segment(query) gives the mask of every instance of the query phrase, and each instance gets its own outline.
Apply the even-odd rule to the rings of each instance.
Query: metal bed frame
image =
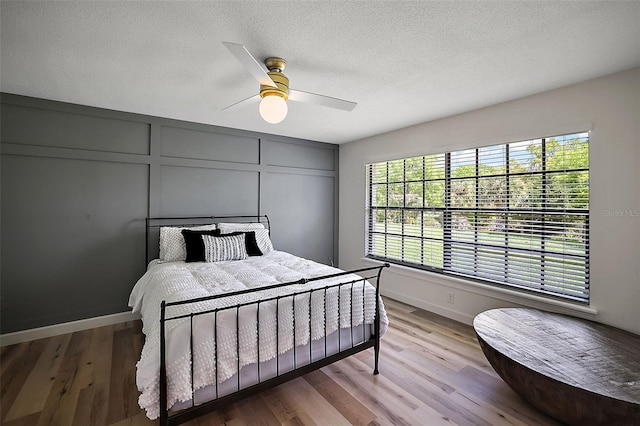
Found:
[[[160,425],[178,425],[261,391],[275,386],[372,347],[374,348],[374,365],[373,374],[379,374],[378,368],[380,345],[380,317],[379,313],[380,281],[382,270],[390,265],[387,263],[380,266],[359,269],[268,286],[176,302],[161,302],[160,319]],[[252,305],[256,307],[256,317],[258,362],[257,367],[257,383],[246,387],[241,387],[239,333],[239,322],[236,316],[236,358],[238,363],[236,388],[231,394],[219,395],[218,380],[218,339],[217,320],[219,312],[233,310],[238,314],[240,309]],[[281,372],[279,364],[280,356],[276,355],[276,375],[262,381],[260,367],[260,337],[259,314],[261,305],[270,302],[275,304],[276,334],[280,333],[278,313],[281,301],[290,301],[294,313],[293,324],[293,369]],[[173,413],[167,405],[166,337],[164,328],[168,322],[189,319],[190,336],[189,341],[189,348],[191,371],[191,406]],[[194,343],[193,328],[193,319],[202,315],[213,315],[215,319],[214,340],[215,352],[213,356],[216,369],[215,398],[196,406],[196,395],[193,382],[193,347]],[[213,300],[293,285],[303,285],[314,281],[345,276],[350,274],[360,274],[360,278],[347,277],[344,282],[286,294],[256,301],[237,304],[195,313],[184,314],[171,317],[166,314],[168,307]],[[226,216],[163,218],[147,218],[147,262],[149,262],[149,250],[150,230],[156,227],[167,226],[186,226],[201,225],[226,221],[239,222],[243,221],[264,222],[270,232],[270,222],[266,215],[254,216]],[[345,288],[351,292],[349,313],[341,313],[338,308],[337,353],[327,355],[327,291],[334,288],[337,293],[339,308],[341,294]],[[308,294],[309,312],[309,333],[308,337],[309,355],[308,362],[298,366],[297,358],[295,310],[296,297]],[[351,323],[354,313],[353,298],[354,284],[362,282],[362,308],[363,316],[362,329],[363,342],[354,342],[354,327],[351,327],[351,337],[344,350],[341,340],[340,315],[348,315]],[[314,293],[321,293],[324,301],[324,357],[314,361],[312,354],[311,325],[311,301]],[[365,284],[367,280],[375,283],[375,308],[373,332],[366,341],[365,327],[371,327],[364,322]],[[280,353],[278,346],[275,354]],[[280,344],[277,337],[276,345]]]

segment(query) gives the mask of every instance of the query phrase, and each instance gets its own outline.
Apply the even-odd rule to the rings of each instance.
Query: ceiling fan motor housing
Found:
[[[289,80],[282,72],[286,65],[285,59],[272,57],[273,58],[267,58],[264,63],[269,70],[267,73],[276,85],[276,88],[270,86],[262,85],[260,87],[260,95],[263,99],[266,96],[279,96],[287,100],[289,95]]]

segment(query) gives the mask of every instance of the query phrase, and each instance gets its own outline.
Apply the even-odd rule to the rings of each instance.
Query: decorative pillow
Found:
[[[274,250],[269,234],[269,230],[265,229],[258,229],[254,231],[255,233],[255,237],[257,245],[262,254],[269,252]]]
[[[206,225],[186,228],[182,227],[161,227],[159,245],[160,251],[159,256],[161,260],[168,261],[182,261],[186,260],[186,247],[182,232],[181,234],[182,229],[199,230],[213,230],[217,228],[215,224],[210,225]]]
[[[245,234],[233,235],[221,237],[206,235],[201,236],[204,246],[205,262],[215,262],[233,260],[242,260],[248,258],[245,241]]]
[[[217,229],[221,229],[222,233],[227,233],[239,231],[249,231],[261,229],[265,229],[264,224],[255,222],[257,223],[218,223]]]
[[[258,245],[256,239],[255,231],[249,231],[245,232],[239,231],[223,234],[220,229],[216,229],[213,234],[215,236],[225,236],[245,234],[246,251],[249,256],[260,256],[263,254]]]
[[[220,231],[218,229],[212,230],[204,230],[200,231],[188,229],[182,229],[181,232],[184,239],[186,250],[186,262],[205,262],[204,245],[201,235],[210,235],[215,236],[220,235]]]
[[[255,231],[255,236],[258,247],[262,254],[264,254],[270,251],[274,250],[269,234],[269,230],[265,229],[264,225],[260,223],[218,223],[218,229],[224,234],[241,231]]]

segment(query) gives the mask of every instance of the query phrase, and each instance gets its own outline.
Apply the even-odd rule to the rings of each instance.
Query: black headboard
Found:
[[[183,227],[198,226],[219,223],[244,223],[248,222],[257,223],[261,223],[270,231],[270,222],[267,215],[228,215],[224,216],[205,216],[183,217],[164,217],[146,218],[146,257],[145,268],[152,259],[158,258],[159,254],[159,240],[160,228],[165,226],[176,227]]]

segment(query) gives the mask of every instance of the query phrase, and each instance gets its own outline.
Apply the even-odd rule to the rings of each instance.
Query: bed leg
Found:
[[[374,319],[374,331],[375,335],[374,350],[374,369],[373,374],[378,376],[379,372],[378,366],[379,364],[380,342],[381,338],[380,333],[380,305],[381,301],[380,294],[380,279],[383,268],[391,267],[389,263],[385,263],[383,266],[379,267],[377,275],[376,284],[376,293],[375,297],[377,302]]]
[[[159,380],[160,392],[160,399],[159,403],[160,407],[160,425],[163,426],[168,425],[167,396],[167,387],[166,364],[166,352],[165,329],[165,319],[166,301],[162,301],[161,306],[160,333],[160,370],[159,374],[160,376]]]
[[[373,374],[378,376],[379,372],[378,366],[379,364],[380,340],[379,335],[378,333],[375,337],[374,352],[374,367]]]
[[[373,372],[374,376],[379,374],[379,370],[378,368],[379,364],[380,342],[379,324],[376,322],[377,327],[375,327],[376,329],[375,333],[376,331],[374,346],[374,368]]]

